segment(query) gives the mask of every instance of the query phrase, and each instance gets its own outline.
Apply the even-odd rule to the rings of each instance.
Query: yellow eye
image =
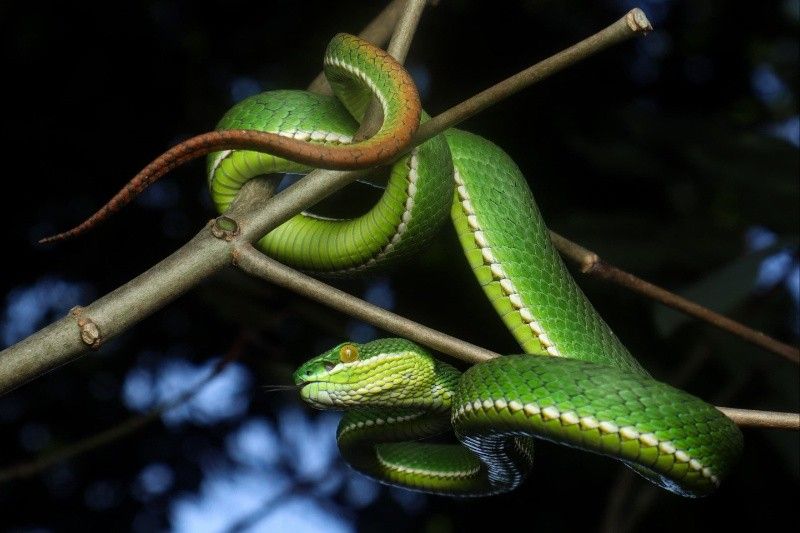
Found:
[[[358,348],[356,345],[348,343],[341,346],[339,350],[339,355],[341,362],[345,363],[349,363],[353,362],[357,360],[359,355]]]

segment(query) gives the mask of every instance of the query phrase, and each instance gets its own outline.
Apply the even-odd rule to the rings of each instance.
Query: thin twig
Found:
[[[293,269],[261,253],[248,243],[242,243],[235,251],[235,265],[251,275],[270,281],[280,286],[317,301],[353,317],[366,321],[394,334],[411,339],[448,355],[473,363],[480,363],[501,355],[497,353],[448,335],[376,306]]]
[[[635,8],[616,22],[601,31],[491,87],[438,115],[420,126],[411,145],[416,145],[459,123],[504,99],[586,58],[634,36],[643,35],[653,29],[642,9]]]
[[[621,517],[624,513],[628,506],[628,499],[631,491],[634,487],[638,477],[631,469],[620,466],[618,474],[609,492],[609,496],[606,502],[604,516],[601,525],[599,529],[600,533],[621,533],[619,528],[622,521]]]
[[[239,335],[231,346],[226,355],[219,361],[208,375],[200,380],[193,386],[173,399],[158,406],[141,415],[131,417],[118,424],[30,461],[23,462],[0,468],[0,483],[6,482],[18,479],[28,478],[56,464],[101,447],[127,436],[160,419],[163,414],[189,401],[195,396],[210,382],[220,375],[229,364],[239,358],[244,351],[246,340],[244,335]]]
[[[716,407],[738,425],[744,427],[769,427],[779,429],[800,430],[800,413],[766,411],[758,410],[753,410],[725,407]]]
[[[407,0],[398,20],[397,24],[393,32],[392,37],[386,50],[392,56],[400,63],[404,63],[409,50],[421,16],[426,4],[427,0]]]
[[[235,250],[235,264],[244,271],[252,275],[269,281],[387,331],[427,346],[444,354],[472,363],[479,363],[500,356],[500,354],[472,344],[376,306],[295,270],[263,254],[247,243],[243,243]],[[736,423],[752,427],[764,427],[784,429],[800,429],[800,413],[786,413],[727,408],[718,408]]]
[[[800,349],[781,342],[763,333],[717,313],[703,306],[644,280],[602,260],[598,254],[575,243],[556,233],[551,231],[551,240],[561,254],[578,265],[582,273],[620,285],[634,292],[638,293],[737,336],[756,346],[778,354],[795,363],[800,363]]]
[[[243,516],[238,517],[235,521],[224,529],[221,533],[239,533],[249,531],[253,531],[258,523],[266,518],[276,509],[282,505],[287,505],[292,499],[305,494],[307,491],[293,480],[281,490],[264,501],[254,510],[247,513]]]

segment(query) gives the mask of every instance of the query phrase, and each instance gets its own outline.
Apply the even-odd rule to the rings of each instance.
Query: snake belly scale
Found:
[[[351,220],[329,220],[304,212],[264,237],[258,244],[263,251],[297,268],[316,273],[343,274],[375,268],[415,252],[431,240],[449,211],[472,271],[497,312],[527,355],[508,356],[472,367],[463,374],[406,339],[383,339],[364,344],[344,343],[305,363],[294,375],[304,400],[319,408],[346,410],[337,434],[340,451],[351,466],[380,481],[416,490],[451,495],[478,496],[510,491],[523,481],[532,467],[534,436],[621,459],[656,484],[687,497],[707,494],[716,487],[740,452],[742,437],[737,427],[719,411],[697,398],[652,379],[625,348],[577,287],[552,245],[525,178],[509,156],[491,142],[473,134],[453,129],[420,145],[393,165],[385,193],[365,215]],[[336,98],[295,91],[275,91],[256,95],[237,104],[222,119],[217,128],[257,129],[322,144],[349,144],[364,113],[370,90],[379,94],[378,84],[364,68],[335,64],[364,83],[332,83]],[[272,154],[230,149],[208,157],[209,183],[216,206],[223,211],[245,181],[257,176],[283,172],[307,172],[311,167]],[[418,440],[454,429],[459,445],[425,443]]]

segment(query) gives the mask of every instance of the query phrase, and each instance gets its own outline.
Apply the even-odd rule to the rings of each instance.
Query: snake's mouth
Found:
[[[320,385],[330,383],[326,381],[305,381],[300,384],[300,394],[302,399],[313,406],[322,409],[340,406],[340,403],[335,401],[334,397],[328,389],[319,387]]]

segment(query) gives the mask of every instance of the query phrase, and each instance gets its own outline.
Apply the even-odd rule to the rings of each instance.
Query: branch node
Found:
[[[241,251],[238,246],[233,248],[231,252],[231,262],[232,266],[237,267],[239,267],[241,255],[242,255]]]
[[[597,269],[601,266],[602,262],[598,254],[591,252],[585,255],[581,258],[580,267],[580,271],[584,274],[588,274]]]
[[[231,242],[240,232],[239,224],[233,219],[227,216],[223,215],[215,218],[211,228],[211,232],[216,238]]]
[[[645,34],[653,30],[653,28],[645,13],[639,8],[634,8],[626,14],[625,18],[626,22],[631,30],[637,33],[643,33]]]
[[[81,340],[90,348],[94,350],[99,349],[102,342],[102,335],[99,327],[91,318],[84,314],[86,308],[79,306],[75,306],[69,312],[71,316],[75,317],[79,329]]]

